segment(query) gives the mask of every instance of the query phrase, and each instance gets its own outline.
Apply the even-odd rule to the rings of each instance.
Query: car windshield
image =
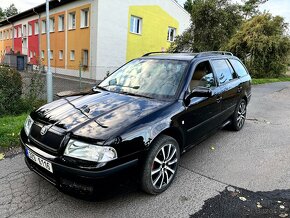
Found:
[[[109,91],[127,94],[130,95],[135,95],[142,96],[150,98],[167,99],[171,99],[175,96],[179,86],[181,80],[188,65],[187,61],[172,60],[148,59],[137,59],[128,63],[119,69],[99,84],[99,87],[107,89]]]

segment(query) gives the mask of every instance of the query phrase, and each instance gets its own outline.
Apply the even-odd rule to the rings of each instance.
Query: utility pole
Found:
[[[46,33],[47,51],[47,71],[46,75],[47,85],[47,102],[49,103],[53,101],[53,85],[51,69],[50,59],[50,25],[49,8],[49,0],[46,0]]]

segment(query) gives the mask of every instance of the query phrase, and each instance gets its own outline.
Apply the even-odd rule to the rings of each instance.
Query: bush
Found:
[[[253,77],[258,78],[276,78],[282,76],[286,73],[290,49],[290,38],[285,33],[288,25],[285,23],[283,18],[278,16],[274,17],[267,13],[255,17],[242,25],[241,30],[236,33],[227,45],[227,50],[231,51],[245,62]]]
[[[14,69],[4,66],[0,66],[0,116],[6,114],[15,114],[19,113],[19,108],[18,106],[21,101],[22,87],[22,82],[20,73],[18,72]]]

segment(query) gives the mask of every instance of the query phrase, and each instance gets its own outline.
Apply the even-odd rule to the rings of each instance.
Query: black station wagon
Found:
[[[229,52],[203,52],[194,54],[180,53],[149,53],[140,58],[131,61],[117,70],[89,92],[67,96],[46,105],[34,111],[28,116],[21,134],[21,141],[25,154],[25,161],[29,168],[59,188],[66,187],[73,189],[83,189],[88,192],[94,190],[96,181],[114,175],[134,166],[139,168],[141,186],[144,191],[151,194],[159,194],[168,188],[176,175],[181,155],[219,129],[227,125],[237,132],[245,125],[247,106],[251,97],[251,78],[243,63]]]

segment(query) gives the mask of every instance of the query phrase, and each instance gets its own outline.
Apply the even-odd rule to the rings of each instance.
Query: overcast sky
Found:
[[[269,11],[274,15],[279,15],[285,17],[287,22],[290,23],[290,0],[269,0],[268,2],[261,6],[260,10],[262,11],[267,10],[265,11]],[[8,7],[11,3],[14,3],[19,10],[24,11],[33,7],[37,5],[41,4],[45,2],[45,0],[0,0],[0,5],[3,9],[4,8]],[[182,6],[186,0],[178,0],[178,1]],[[242,1],[240,0],[232,0],[235,1]]]

